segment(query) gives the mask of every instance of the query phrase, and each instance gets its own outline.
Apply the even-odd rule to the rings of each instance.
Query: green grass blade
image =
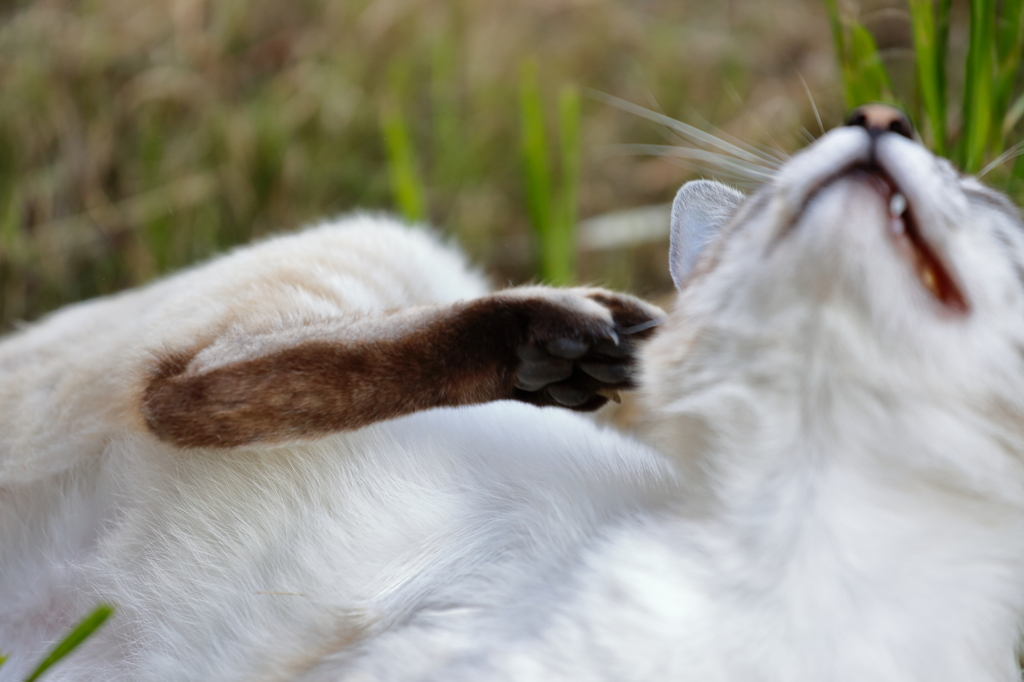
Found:
[[[997,49],[999,60],[1002,61],[1015,50],[1022,40],[1022,20],[1024,20],[1024,0],[1003,0],[1001,14],[999,21],[997,39]]]
[[[845,43],[840,12],[837,0],[825,0],[825,3],[838,61],[841,63],[845,60],[846,50]]]
[[[946,132],[946,137],[943,141],[943,155],[948,157],[950,152],[949,148],[948,105],[948,76],[946,67],[948,55],[948,42],[950,26],[950,16],[952,0],[938,0],[938,9],[936,21],[936,55],[937,69],[935,76],[938,85],[939,99],[943,108],[943,122]]]
[[[966,66],[963,106],[963,131],[961,164],[964,171],[970,173],[978,172],[983,163],[992,132],[994,95],[993,81],[994,71],[994,17],[995,13],[994,0],[970,0],[970,38]]]
[[[538,77],[538,68],[535,60],[526,60],[521,67],[520,88],[521,147],[527,206],[530,219],[538,243],[541,277],[547,279],[555,273],[547,271],[545,255],[554,227],[551,190],[551,180],[548,164],[548,149]]]
[[[1022,155],[1017,157],[1011,171],[1011,180],[1013,184],[1016,184],[1019,191],[1021,185],[1024,184],[1024,155]],[[1018,202],[1022,198],[1018,195]]]
[[[4,666],[3,665],[9,657],[0,653],[0,667]]]
[[[575,232],[577,217],[577,207],[580,179],[581,153],[580,147],[581,101],[579,89],[574,86],[564,86],[559,93],[560,148],[561,154],[561,179],[559,191],[559,204],[558,227],[555,237],[557,241],[548,258],[547,268],[552,275],[552,282],[558,284],[567,284],[575,278]]]
[[[825,0],[825,3],[836,53],[836,58],[841,71],[845,71],[847,66],[847,55],[842,22],[837,0]]]
[[[851,35],[851,42],[847,43],[843,18],[837,0],[825,0],[826,7],[835,48],[836,58],[842,78],[846,105],[849,110],[871,99],[868,90],[864,85],[862,75],[858,67],[855,51],[857,46],[853,44],[855,39]]]
[[[459,104],[458,85],[460,60],[456,47],[458,42],[446,35],[446,39],[436,40],[431,53],[431,81],[430,85],[432,138],[432,184],[450,187],[458,185],[464,175],[464,160],[468,152]]]
[[[114,608],[105,604],[101,604],[95,610],[80,621],[74,628],[62,641],[58,643],[24,682],[35,682],[44,672],[61,659],[69,654],[100,627],[113,614]]]
[[[928,130],[929,141],[933,150],[940,155],[945,155],[946,120],[944,84],[945,58],[944,50],[940,54],[932,0],[909,0],[916,60],[918,83],[924,107]]]
[[[852,101],[848,103],[852,106],[874,101],[887,101],[892,99],[891,85],[880,56],[877,45],[872,35],[862,24],[854,23],[851,28],[850,39],[850,63],[852,71]]]
[[[938,0],[938,8],[936,20],[936,41],[937,68],[936,77],[939,87],[939,95],[945,111],[947,110],[947,75],[946,68],[948,51],[948,40],[950,24],[950,13],[952,0]]]
[[[995,88],[995,110],[992,115],[995,123],[1002,123],[994,152],[998,153],[1003,148],[1005,139],[1016,123],[1008,122],[1010,105],[1024,49],[1024,0],[1003,0],[1002,13],[999,24],[997,45],[998,71]]]
[[[384,138],[388,163],[388,168],[393,195],[400,212],[407,221],[416,222],[424,220],[426,216],[425,192],[417,170],[415,154],[405,122],[397,106],[389,102],[381,108],[381,127]]]
[[[1007,109],[1002,126],[1001,137],[1005,139],[1009,136],[1012,130],[1024,115],[1024,94],[1021,94]]]

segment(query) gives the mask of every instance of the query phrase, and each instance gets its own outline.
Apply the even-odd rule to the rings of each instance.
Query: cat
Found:
[[[672,311],[640,351],[640,394],[652,448],[566,412],[510,402],[421,412],[346,432],[295,438],[297,424],[260,416],[287,408],[299,395],[235,415],[235,400],[208,401],[201,377],[282,346],[231,320],[224,308],[267,302],[251,267],[223,268],[222,287],[180,282],[170,288],[193,291],[188,303],[156,305],[154,293],[94,304],[154,316],[165,334],[114,352],[84,348],[80,367],[97,368],[114,356],[133,402],[120,406],[99,382],[109,371],[67,388],[49,376],[39,380],[22,425],[48,405],[64,432],[41,431],[67,451],[108,423],[102,454],[83,450],[74,468],[38,473],[67,453],[6,469],[22,475],[14,494],[4,496],[3,536],[24,538],[1,564],[38,579],[31,592],[39,629],[100,596],[116,601],[120,618],[68,662],[64,679],[520,680],[1020,680],[1016,651],[1024,609],[1024,228],[1011,202],[924,150],[900,112],[875,104],[794,156],[750,198],[710,180],[684,184],[673,205],[670,271],[680,293]],[[607,327],[585,335],[561,330],[531,344],[514,334],[503,366],[527,388],[560,380],[574,354],[567,402],[587,406],[608,391],[589,382],[588,362],[610,363]],[[107,336],[116,314],[82,307],[31,330],[60,344],[62,334],[90,325]],[[627,299],[620,332],[646,328],[661,315]],[[197,333],[198,292],[205,292],[218,335]],[[282,380],[256,364],[256,387],[272,395]],[[233,439],[225,448],[207,442],[225,420]],[[284,344],[322,343],[320,326]],[[557,402],[559,391],[542,390],[527,401]],[[200,283],[214,275],[201,269],[185,275]],[[629,374],[623,370],[595,370],[608,380]],[[232,395],[233,377],[214,396]],[[288,365],[305,380],[305,363]],[[374,413],[367,400],[346,401]],[[279,311],[276,325],[295,322]]]
[[[463,600],[473,576],[503,569],[508,554],[549,553],[645,497],[657,495],[668,470],[655,454],[570,412],[534,408],[550,404],[589,412],[631,385],[637,344],[664,313],[639,299],[599,289],[516,288],[493,293],[461,253],[429,233],[368,213],[263,242],[144,288],[72,306],[0,342],[0,651],[12,656],[0,670],[0,679],[22,679],[48,648],[99,601],[112,602],[114,618],[47,677],[54,680],[189,679],[293,679],[326,654],[350,655],[358,642],[404,622],[440,599]],[[548,535],[544,549],[514,550],[519,532]],[[578,518],[570,529],[547,527],[544,522],[558,512]]]
[[[471,681],[489,680],[800,681],[1021,680],[1016,653],[1024,614],[1024,223],[1008,198],[959,173],[919,144],[901,111],[872,104],[789,160],[773,179],[749,197],[713,181],[695,181],[682,187],[673,205],[671,269],[680,294],[671,314],[641,354],[641,394],[651,439],[673,464],[678,488],[588,535],[568,558],[542,568],[499,609],[484,603],[377,637],[347,675],[303,679]]]

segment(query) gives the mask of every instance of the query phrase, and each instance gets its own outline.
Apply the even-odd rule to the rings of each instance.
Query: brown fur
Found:
[[[589,394],[585,400],[572,409],[594,410],[608,400],[596,392],[606,387],[632,387],[631,371],[622,372],[624,379],[597,380],[579,365],[632,365],[633,342],[619,345],[614,356],[603,355],[598,344],[607,342],[616,327],[629,327],[651,319],[651,308],[642,307],[629,298],[589,289],[589,297],[611,310],[615,324],[600,323],[544,297],[518,297],[499,294],[439,309],[427,322],[404,334],[342,342],[310,341],[204,371],[189,373],[190,364],[201,349],[170,355],[160,360],[143,391],[142,413],[150,430],[161,439],[183,447],[231,447],[320,436],[435,407],[466,405],[511,398],[540,405],[559,404],[546,387],[533,392],[516,387],[516,371],[521,363],[517,350],[527,347],[543,350],[545,342],[567,337],[587,343],[590,350],[575,361],[571,376],[557,383]]]

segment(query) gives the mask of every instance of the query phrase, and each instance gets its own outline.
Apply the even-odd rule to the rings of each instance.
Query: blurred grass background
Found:
[[[973,169],[1012,145],[1024,102],[1017,99],[1022,26],[998,17],[1020,16],[1020,0],[596,0],[0,0],[0,331],[71,301],[120,290],[269,233],[289,230],[354,209],[387,210],[451,233],[500,283],[592,281],[649,295],[669,289],[663,238],[576,245],[577,222],[627,208],[663,205],[689,177],[714,176],[670,155],[643,155],[636,151],[679,142],[663,128],[591,95],[601,92],[772,151],[792,152],[820,133],[813,97],[826,128],[840,122],[849,102],[880,98],[902,102],[924,126],[925,140]],[[970,41],[971,11],[980,14],[993,40]],[[1013,174],[1000,167],[989,178],[1012,188]],[[642,223],[661,220],[663,209],[631,214]],[[963,101],[990,106],[979,115]],[[980,156],[974,152],[979,133],[986,143]],[[981,120],[989,129],[966,135]],[[976,94],[993,83],[984,102]]]
[[[618,209],[668,201],[679,184],[692,174],[672,159],[624,154],[615,143],[665,143],[659,127],[587,96],[590,89],[624,98],[698,125],[712,124],[750,143],[791,150],[801,144],[801,127],[817,127],[799,75],[806,79],[831,123],[843,113],[825,9],[819,1],[676,0],[90,0],[5,1],[0,8],[0,327],[73,301],[138,284],[237,244],[357,208],[387,210],[430,222],[454,236],[501,281],[521,282],[544,272],[547,279],[567,281],[574,270],[536,264],[532,253],[574,249],[564,234],[576,220]],[[575,277],[647,292],[668,286],[662,252],[643,248],[624,253],[583,253]],[[532,246],[531,217],[552,224],[542,250]]]
[[[844,10],[836,0],[825,0],[844,84],[845,99],[849,108],[868,101],[890,101],[903,107],[918,124],[924,143],[936,153],[951,159],[962,171],[983,176],[996,170],[989,182],[1019,196],[1024,178],[1024,158],[1020,153],[1018,125],[1024,112],[1020,67],[1024,46],[1024,0],[971,0],[955,3],[951,0],[906,0],[907,5],[897,1],[875,13],[883,19],[873,30],[855,14]]]

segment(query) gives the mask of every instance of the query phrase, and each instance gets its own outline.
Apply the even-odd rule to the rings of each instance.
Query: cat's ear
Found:
[[[714,181],[698,180],[685,183],[678,192],[673,203],[671,218],[670,249],[670,272],[676,287],[681,290],[703,251],[730,217],[736,208],[744,200],[744,195],[735,189]]]

